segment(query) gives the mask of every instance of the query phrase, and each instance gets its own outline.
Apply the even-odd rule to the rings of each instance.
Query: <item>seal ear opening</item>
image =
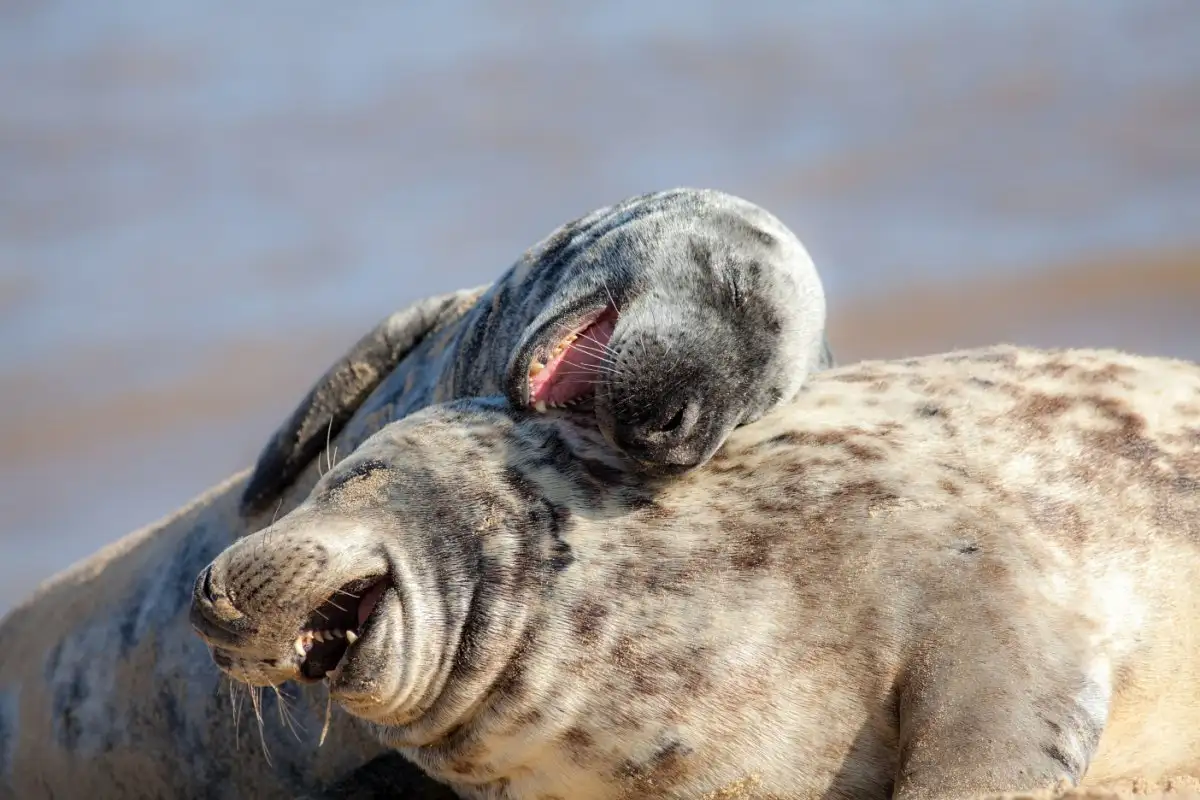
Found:
[[[388,374],[433,330],[448,310],[478,295],[482,287],[439,295],[419,301],[389,316],[364,336],[323,374],[284,423],[273,434],[261,452],[241,498],[240,513],[247,517],[262,512],[290,486],[325,445],[327,438],[336,436]]]

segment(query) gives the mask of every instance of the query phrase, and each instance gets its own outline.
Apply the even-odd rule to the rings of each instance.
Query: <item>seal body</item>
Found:
[[[1200,476],[1200,365],[1094,350],[1044,351],[1001,346],[903,361],[862,363],[815,374],[796,399],[733,433],[707,466],[673,477],[644,477],[579,414],[536,415],[489,400],[459,401],[425,410],[382,429],[332,470],[294,512],[223,551],[195,580],[191,620],[232,679],[262,685],[289,679],[327,683],[335,703],[375,725],[381,740],[466,797],[511,800],[539,798],[952,798],[1200,772]]]
[[[295,797],[333,783],[352,791],[351,770],[385,752],[375,739],[335,706],[325,745],[316,747],[326,711],[326,695],[286,685],[249,696],[244,687],[222,680],[186,620],[194,575],[226,547],[305,498],[335,451],[346,455],[382,425],[426,406],[466,395],[528,391],[532,361],[542,364],[535,390],[577,393],[563,400],[597,415],[609,397],[624,405],[655,390],[649,378],[626,389],[595,379],[610,374],[636,379],[655,370],[653,313],[642,310],[647,299],[667,307],[674,291],[682,317],[708,306],[713,319],[748,322],[706,340],[739,346],[729,335],[754,330],[754,319],[768,322],[742,361],[757,364],[758,391],[729,370],[730,393],[710,393],[717,427],[693,424],[674,442],[701,442],[706,453],[732,420],[744,422],[792,392],[811,368],[832,362],[823,334],[824,302],[817,276],[795,238],[760,208],[722,193],[685,189],[639,196],[571,222],[528,251],[496,284],[425,299],[387,318],[332,365],[267,444],[254,469],[234,476],[168,518],[130,535],[52,579],[0,622],[0,800],[71,796],[85,785],[93,798]],[[410,767],[391,776],[415,800],[441,800],[447,790]],[[624,341],[651,348],[646,359],[609,364]],[[603,397],[587,394],[587,381],[611,387]],[[667,361],[654,373],[670,377],[673,362]],[[677,329],[663,326],[666,344]],[[655,406],[645,402],[628,406],[643,411]],[[538,406],[537,393],[519,401]],[[638,451],[653,466],[655,453]],[[583,369],[587,380],[570,382]]]

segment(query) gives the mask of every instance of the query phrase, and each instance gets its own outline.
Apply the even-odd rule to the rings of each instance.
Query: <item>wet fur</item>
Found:
[[[529,800],[655,797],[884,798],[960,797],[1052,786],[1061,779],[1093,783],[1200,773],[1200,396],[1200,365],[1103,351],[1041,351],[1003,346],[903,361],[870,362],[821,373],[794,400],[735,432],[707,466],[672,479],[641,480],[581,417],[517,413],[493,401],[463,401],[426,410],[379,432],[333,470],[293,514],[226,549],[213,564],[252,632],[226,639],[220,654],[233,675],[261,679],[322,592],[382,559],[402,565],[398,613],[338,679],[337,702],[379,725],[380,738],[469,798]]]

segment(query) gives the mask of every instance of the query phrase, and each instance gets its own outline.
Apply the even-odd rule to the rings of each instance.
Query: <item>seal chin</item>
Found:
[[[544,327],[542,335],[535,338],[531,347],[523,395],[525,406],[543,413],[547,408],[577,407],[592,399],[601,380],[611,369],[609,343],[617,326],[618,310],[610,304],[587,312],[570,320],[557,320]]]

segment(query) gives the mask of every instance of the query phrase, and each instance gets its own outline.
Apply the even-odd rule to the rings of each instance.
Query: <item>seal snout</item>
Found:
[[[210,564],[198,575],[194,585],[190,619],[193,627],[201,637],[212,645],[232,644],[244,635],[254,632],[248,620],[234,605],[214,571],[214,565]]]

